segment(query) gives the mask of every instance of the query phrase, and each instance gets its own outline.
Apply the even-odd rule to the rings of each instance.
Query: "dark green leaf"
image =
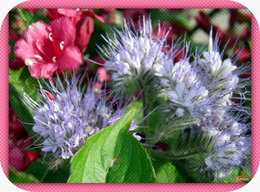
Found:
[[[39,180],[34,177],[34,176],[26,174],[27,173],[21,172],[15,172],[11,166],[9,166],[9,180],[13,183],[39,183]]]
[[[76,155],[71,159],[71,175],[68,181],[70,183],[100,183],[111,182],[115,183],[122,182],[148,183],[156,181],[155,180],[154,172],[150,161],[145,151],[137,140],[127,132],[133,119],[137,112],[136,108],[133,108],[121,119],[114,125],[106,128],[89,138],[86,143]]]
[[[43,162],[43,158],[40,158],[35,161],[31,163],[25,172],[27,174],[33,175],[35,177],[42,183],[66,183],[69,177],[70,173],[70,166],[69,161],[61,160],[58,164],[54,165],[52,161],[52,163],[48,163],[46,159]]]
[[[38,179],[40,181],[41,181],[43,177],[46,173],[48,169],[48,164],[45,160],[43,164],[43,162],[42,158],[39,159],[35,160],[34,162],[30,163],[29,167],[26,169],[25,173],[28,174],[32,175]]]
[[[101,46],[107,44],[107,42],[103,39],[101,35],[106,35],[104,34],[109,33],[111,32],[111,28],[108,24],[104,24],[97,20],[94,20],[94,32],[92,34],[89,42],[85,53],[91,58],[98,56],[98,51],[97,53],[98,48],[97,45]]]
[[[14,71],[9,69],[9,101],[16,114],[21,121],[27,123],[32,123],[33,121],[32,113],[22,101],[21,99],[24,91],[25,92],[32,98],[35,99],[38,93],[37,94],[38,85],[37,81],[31,77],[29,72],[27,68],[23,68],[18,71]],[[33,134],[32,130],[32,126],[27,124],[23,124],[27,132],[31,135]]]

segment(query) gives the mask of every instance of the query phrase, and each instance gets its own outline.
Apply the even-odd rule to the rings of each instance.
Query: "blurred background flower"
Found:
[[[9,161],[16,171],[25,171],[28,167],[30,163],[34,161],[41,156],[39,151],[29,151],[23,149],[29,147],[32,143],[32,139],[31,141],[30,137],[24,128],[21,122],[20,122],[15,114],[14,110],[11,108],[9,108],[9,157]]]

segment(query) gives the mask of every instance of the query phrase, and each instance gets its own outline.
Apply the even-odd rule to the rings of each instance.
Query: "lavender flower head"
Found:
[[[204,174],[207,170],[214,176],[215,180],[222,179],[227,176],[232,172],[234,167],[241,167],[250,157],[251,140],[246,132],[250,131],[250,125],[245,123],[248,119],[248,113],[246,107],[242,106],[243,102],[237,103],[232,102],[232,98],[236,92],[243,96],[239,89],[243,80],[240,80],[238,76],[241,71],[232,62],[231,58],[222,59],[222,55],[217,48],[217,41],[213,44],[212,30],[209,39],[209,49],[201,54],[188,56],[189,44],[186,44],[186,53],[185,57],[174,64],[174,52],[169,53],[165,59],[165,63],[156,74],[161,77],[161,94],[167,96],[166,104],[161,109],[161,117],[164,123],[163,128],[158,131],[157,135],[163,139],[170,140],[176,133],[181,131],[183,134],[187,134],[187,129],[191,135],[186,139],[175,142],[171,149],[174,157],[183,158],[188,154],[196,153],[197,147],[192,145],[192,143],[200,144],[201,148],[197,150],[206,153],[205,159],[200,162],[200,168]],[[190,148],[181,150],[177,146],[185,146],[190,142]],[[204,137],[198,136],[198,132],[194,131],[196,128],[206,136]],[[239,98],[243,101],[244,97]]]
[[[209,91],[204,86],[196,72],[192,66],[187,59],[183,59],[176,63],[171,65],[170,68],[164,70],[164,74],[165,78],[161,81],[164,88],[165,92],[168,97],[169,104],[171,107],[176,109],[176,112],[171,114],[170,118],[178,117],[182,117],[185,111],[189,113],[193,117],[197,116],[196,111],[198,107],[202,108],[207,102],[208,95]],[[183,111],[183,114],[178,112]]]
[[[211,110],[211,115],[206,119],[201,122],[201,126],[202,130],[212,136],[214,141],[214,148],[205,159],[205,161],[207,168],[213,170],[215,180],[219,180],[231,174],[234,167],[241,167],[246,161],[250,159],[251,151],[251,140],[249,135],[246,133],[250,131],[250,123],[246,124],[244,123],[248,121],[248,109],[242,105],[244,102],[236,103],[232,102],[232,98],[235,93],[239,93],[240,83],[243,81],[238,78],[239,71],[238,67],[233,64],[230,58],[223,60],[222,57],[217,48],[217,41],[215,41],[215,47],[213,44],[212,31],[210,32],[209,47],[208,51],[203,52],[203,57],[199,59],[198,64],[205,71],[205,75],[207,78],[206,82],[210,98],[214,101]],[[244,96],[239,99],[243,101]],[[247,169],[249,167],[243,167]]]
[[[212,31],[211,29],[209,40],[209,46],[208,51],[204,51],[202,54],[202,58],[198,58],[198,63],[205,72],[206,77],[207,75],[208,81],[208,86],[210,90],[210,95],[217,96],[221,95],[223,99],[218,104],[223,105],[230,104],[230,99],[232,95],[232,91],[233,92],[238,88],[239,78],[235,71],[237,70],[237,66],[235,66],[230,58],[223,60],[221,55],[219,51],[218,50],[217,45],[218,41],[216,40],[214,45],[213,40]]]
[[[94,87],[90,85],[88,88],[82,87],[81,82],[83,80],[73,74],[70,81],[66,75],[64,85],[59,77],[57,77],[56,81],[52,83],[46,83],[48,90],[44,89],[40,86],[40,95],[37,102],[33,101],[27,94],[24,94],[24,101],[34,114],[34,122],[33,131],[40,136],[42,142],[39,146],[43,152],[53,154],[54,158],[58,159],[60,158],[67,159],[73,156],[85,143],[87,138],[96,133],[101,129],[114,124],[124,115],[124,108],[122,109],[118,108],[115,112],[113,108],[117,100],[112,100],[111,102],[107,102],[104,95],[96,95]]]
[[[232,62],[230,58],[223,60],[222,57],[217,48],[217,39],[213,45],[212,29],[211,29],[209,40],[209,46],[208,51],[204,51],[201,55],[195,55],[188,56],[189,52],[189,44],[186,44],[186,53],[185,57],[174,64],[174,52],[170,53],[167,54],[165,65],[162,65],[160,69],[157,73],[161,78],[162,93],[167,95],[168,99],[166,110],[165,110],[168,114],[167,116],[171,119],[182,117],[186,114],[188,114],[190,118],[199,118],[195,122],[201,121],[201,119],[209,117],[210,115],[214,115],[223,117],[226,112],[233,104],[231,100],[234,92],[238,92],[239,84],[239,80],[238,75],[239,71],[235,65]],[[193,60],[191,63],[190,61],[193,56]]]
[[[251,128],[246,125],[238,122],[232,117],[227,115],[224,121],[209,125],[214,127],[214,133],[211,129],[211,135],[213,135],[214,145],[213,149],[206,158],[205,161],[207,168],[213,171],[215,180],[219,180],[224,178],[228,176],[228,175],[232,173],[234,167],[242,167],[246,169],[249,168],[243,165],[246,161],[250,159],[251,151],[251,141],[250,136],[246,135],[246,132]]]
[[[199,67],[195,65],[195,61],[190,62],[190,57],[188,56],[189,48],[189,44],[186,44],[186,55],[181,59],[178,62],[174,63],[175,52],[171,49],[167,55],[165,64],[157,71],[156,75],[161,77],[161,95],[166,95],[167,97],[166,104],[161,108],[162,118],[164,115],[164,119],[166,123],[164,129],[172,129],[171,123],[177,129],[182,129],[187,128],[193,125],[199,125],[200,119],[210,113],[211,107],[211,100],[209,97],[209,91],[202,81],[201,75],[199,71]]]
[[[114,89],[118,92],[122,94],[132,94],[136,92],[139,87],[143,88],[147,82],[153,81],[154,75],[164,64],[166,55],[163,50],[166,46],[166,39],[168,32],[163,29],[159,26],[158,34],[154,36],[151,20],[143,17],[143,21],[139,20],[139,30],[131,31],[131,25],[127,24],[126,19],[124,22],[122,31],[114,30],[114,36],[108,36],[103,38],[108,42],[108,47],[99,48],[104,55],[106,60],[105,65],[106,69],[110,74],[112,78]],[[163,33],[162,38],[158,35]]]

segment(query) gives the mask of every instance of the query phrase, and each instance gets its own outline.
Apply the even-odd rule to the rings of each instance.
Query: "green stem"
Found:
[[[166,152],[159,150],[150,150],[153,152],[159,155],[163,156],[168,159],[175,160],[185,159],[193,156],[199,154],[203,153],[207,153],[209,151],[205,150],[197,151],[192,152],[179,155],[178,155],[171,153]]]
[[[144,92],[146,92],[142,83],[139,79],[137,80],[139,85],[142,92],[142,96],[143,108],[144,108],[143,113],[143,117],[146,118],[143,122],[144,122],[145,129],[143,130],[145,130],[145,134],[146,138],[150,138],[150,133],[148,128],[148,124],[146,116],[148,115],[147,110],[148,110],[148,106],[146,100],[147,96],[146,98],[146,93]]]
[[[43,183],[45,178],[49,172],[50,170],[50,166],[48,166],[47,170],[45,172],[40,181],[40,183]]]

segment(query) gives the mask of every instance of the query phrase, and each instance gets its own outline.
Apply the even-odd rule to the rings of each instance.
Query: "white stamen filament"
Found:
[[[41,49],[39,45],[39,39],[37,39],[36,42],[36,46],[38,50],[42,50]]]
[[[63,50],[64,46],[64,42],[63,40],[60,44],[60,49]]]
[[[48,35],[49,39],[49,40],[53,42],[52,33],[49,33],[49,37]]]
[[[53,62],[56,62],[56,56],[55,56],[52,58]]]
[[[43,60],[43,58],[39,55],[34,55],[34,57],[38,59]]]

